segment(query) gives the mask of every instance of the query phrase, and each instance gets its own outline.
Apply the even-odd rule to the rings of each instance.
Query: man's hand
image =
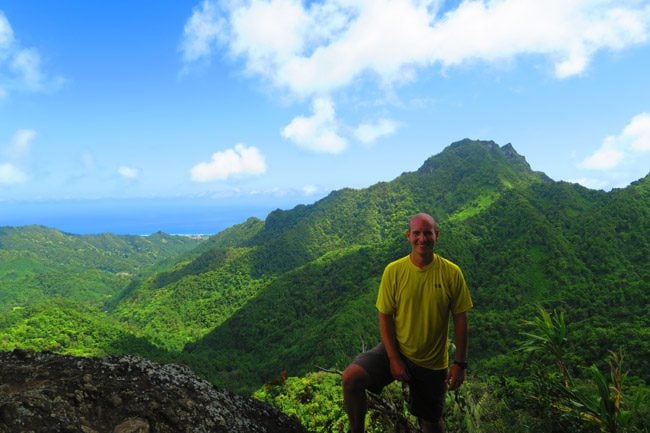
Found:
[[[407,367],[404,361],[401,357],[398,351],[398,345],[396,340],[394,319],[392,315],[379,312],[378,314],[380,331],[382,339],[390,364],[390,370],[393,377],[397,380],[403,382],[408,382],[410,378]]]
[[[466,370],[455,364],[451,364],[453,365],[450,367],[447,379],[448,389],[451,390],[456,390],[461,386],[464,381],[465,375],[465,371]]]
[[[402,359],[398,357],[390,360],[390,367],[391,373],[395,379],[401,382],[407,382],[411,379],[406,365]]]

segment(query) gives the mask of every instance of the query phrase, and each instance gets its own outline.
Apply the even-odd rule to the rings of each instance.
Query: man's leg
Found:
[[[428,421],[423,419],[419,419],[420,424],[423,433],[444,433],[445,431],[443,418],[441,418],[436,422]]]
[[[370,384],[370,377],[364,368],[354,363],[348,366],[344,372],[342,377],[344,406],[349,418],[351,433],[364,433],[365,424],[365,416],[367,409],[367,402],[366,389]]]
[[[409,409],[418,419],[423,433],[445,433],[444,418],[444,410],[447,388],[447,370],[431,370],[409,363],[409,369],[411,373],[412,380],[409,384]]]

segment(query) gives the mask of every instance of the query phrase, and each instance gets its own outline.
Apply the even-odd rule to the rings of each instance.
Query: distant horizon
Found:
[[[36,225],[47,227],[66,233],[78,235],[106,234],[148,236],[158,232],[182,236],[213,235],[253,217],[263,220],[274,210],[289,210],[300,205],[311,205],[328,196],[334,191],[307,197],[299,195],[280,196],[270,199],[266,196],[262,199],[254,197],[211,198],[207,197],[177,197],[110,198],[18,200],[0,200],[3,210],[0,216],[0,227],[21,227]],[[626,188],[650,174],[649,173],[620,188]],[[589,189],[608,192],[616,188],[606,190],[594,188]],[[565,181],[550,178],[555,182]]]
[[[9,207],[7,202],[1,203],[3,210],[0,216],[0,227],[21,227],[37,225],[76,235],[86,235],[108,233],[119,235],[139,235],[146,236],[159,232],[163,232],[172,235],[213,235],[253,217],[264,220],[275,209],[288,210],[300,204],[310,204],[314,201],[299,201],[298,197],[288,198],[279,198],[275,201],[234,201],[230,202],[200,198],[174,198],[128,199],[123,198],[105,199],[90,199],[27,201],[13,201]]]

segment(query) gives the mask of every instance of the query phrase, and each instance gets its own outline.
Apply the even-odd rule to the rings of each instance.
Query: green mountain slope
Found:
[[[106,306],[120,301],[146,275],[160,271],[178,260],[179,255],[189,254],[200,244],[200,240],[158,233],[150,236],[118,236],[110,234],[92,235],[72,235],[40,226],[0,227],[0,350],[9,350],[19,347],[41,350],[46,349],[75,355],[101,355],[109,353],[135,353],[160,357],[164,355],[148,341],[138,336],[142,332],[107,315]]]
[[[264,222],[254,219],[218,234],[203,245],[203,257],[182,263],[170,273],[160,274],[136,289],[134,296],[118,307],[119,317],[130,324],[145,325],[164,347],[164,341],[174,341],[170,348],[187,341],[186,361],[216,382],[246,392],[287,369],[293,374],[303,374],[320,366],[341,368],[363,347],[378,341],[374,296],[384,264],[409,252],[404,236],[409,215],[427,210],[440,220],[443,232],[437,251],[461,265],[470,284],[477,308],[472,313],[472,359],[497,372],[514,348],[519,320],[532,316],[538,303],[567,310],[585,346],[577,350],[587,360],[597,360],[609,348],[624,346],[635,371],[648,371],[644,353],[648,354],[647,331],[649,213],[650,206],[647,177],[625,189],[607,193],[553,180],[531,168],[509,144],[501,147],[493,142],[462,140],[430,158],[416,171],[362,190],[342,189],[313,204],[271,213]],[[234,297],[226,309],[219,300],[225,288]],[[239,286],[224,280],[236,268]],[[157,318],[173,318],[175,325]]]
[[[106,302],[130,284],[132,280],[154,265],[189,251],[199,245],[199,240],[160,233],[149,236],[118,236],[107,233],[99,235],[72,235],[41,226],[0,227],[0,311],[19,306],[33,305],[57,297],[73,299],[77,302],[99,304]]]
[[[490,184],[491,197],[495,197],[516,183],[528,184],[547,181],[544,176],[531,171],[522,158],[509,150],[503,151],[493,142],[480,143],[467,140],[452,145],[440,156],[445,164],[432,175],[431,170],[439,161],[432,157],[418,173],[408,173],[389,183],[381,183],[364,190],[343,189],[310,206],[299,206],[289,211],[274,211],[263,221],[253,219],[216,235],[200,247],[207,251],[195,260],[181,263],[172,271],[156,276],[154,280],[144,283],[129,301],[118,307],[119,316],[130,323],[140,325],[158,337],[158,344],[165,345],[163,341],[168,329],[173,329],[174,344],[166,347],[176,348],[178,343],[194,338],[206,329],[203,325],[198,329],[193,325],[199,316],[205,325],[215,327],[234,311],[216,304],[209,313],[203,307],[207,300],[219,298],[219,289],[224,283],[215,275],[233,273],[249,276],[248,286],[236,292],[241,296],[231,304],[237,308],[287,272],[297,272],[303,266],[328,254],[362,246],[383,248],[390,253],[401,250],[405,220],[418,209],[430,207],[437,199],[429,194],[414,194],[413,190],[420,187],[419,182],[432,182],[434,188],[442,190],[445,181],[437,178],[457,178],[468,158],[490,161],[491,171],[481,174],[483,182]],[[472,213],[471,206],[485,206],[481,191],[472,189],[473,180],[462,182],[456,191],[469,198],[470,203],[450,204],[445,212]],[[181,297],[186,308],[177,308]],[[389,258],[384,254],[380,259],[383,264]],[[201,287],[200,291],[188,289],[192,287]]]
[[[140,331],[129,327],[110,317],[103,311],[96,307],[62,299],[57,299],[26,307],[17,307],[0,315],[0,350],[9,351],[17,347],[39,351],[46,350],[80,356],[103,356],[109,354],[136,354],[164,359],[164,354],[145,339],[137,336]]]
[[[379,341],[374,301],[383,266],[410,251],[405,238],[408,217],[423,210],[437,216],[443,232],[436,251],[462,266],[476,303],[471,315],[471,360],[477,370],[500,375],[523,368],[515,352],[521,321],[533,317],[539,304],[564,310],[571,322],[576,355],[585,363],[600,362],[608,349],[623,348],[634,381],[648,382],[650,343],[648,302],[650,295],[650,175],[623,189],[605,192],[553,180],[533,170],[511,145],[500,146],[491,141],[461,140],[425,161],[419,169],[367,188],[339,190],[311,205],[271,212],[264,221],[252,218],[201,242],[159,234],[146,238],[105,235],[79,238],[40,227],[0,228],[0,310],[6,313],[0,323],[4,349],[21,346],[84,354],[132,352],[184,362],[216,383],[246,393],[286,371],[292,376],[303,375],[320,367],[342,369],[356,352]]]
[[[229,317],[240,308],[257,295],[258,291],[268,283],[269,278],[258,278],[253,275],[248,248],[234,248],[226,249],[216,248],[204,252],[193,260],[183,261],[167,271],[145,278],[139,286],[130,291],[129,296],[120,302],[112,312],[112,316],[140,329],[154,343],[159,347],[174,351],[181,351],[186,343],[199,339]]]

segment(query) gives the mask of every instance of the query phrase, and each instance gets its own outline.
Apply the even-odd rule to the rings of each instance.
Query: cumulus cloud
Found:
[[[282,131],[282,136],[294,142],[301,147],[315,152],[335,154],[341,153],[347,146],[347,141],[337,133],[338,128],[336,119],[336,115],[333,103],[330,98],[317,98],[312,105],[313,114],[309,117],[303,116],[299,116],[293,119]]]
[[[230,51],[245,61],[247,70],[297,95],[310,96],[327,94],[351,84],[361,75],[369,73],[390,84],[413,78],[412,70],[437,64],[446,68],[470,61],[496,62],[513,59],[521,55],[536,54],[548,58],[557,77],[564,78],[584,72],[594,55],[601,50],[618,50],[647,41],[650,23],[650,6],[636,1],[594,0],[590,1],[538,0],[463,1],[456,8],[441,12],[440,1],[410,0],[327,0],[320,2],[307,2],[292,0],[222,1],[223,13],[217,15],[218,3],[214,0],[204,0],[200,9],[205,36],[198,39],[215,43],[217,30],[222,27],[222,41]],[[196,10],[185,29],[195,20]]]
[[[629,124],[624,129],[621,135],[621,140],[627,142],[632,150],[640,152],[650,152],[650,113],[641,113],[633,118]]]
[[[650,152],[650,113],[644,112],[634,117],[623,129],[620,134],[606,137],[600,147],[592,154],[581,162],[580,167],[595,170],[609,170],[617,167],[624,159],[633,157],[636,154]]]
[[[591,155],[581,162],[581,167],[589,169],[600,170],[606,170],[611,169],[619,165],[619,163],[623,160],[624,154],[623,150],[620,145],[615,136],[608,136],[600,147]]]
[[[647,42],[650,36],[650,4],[634,0],[463,0],[448,7],[443,0],[324,0],[316,2],[300,0],[202,0],[186,23],[182,43],[184,66],[210,59],[218,45],[234,58],[241,60],[246,73],[296,98],[315,101],[313,115],[295,117],[281,132],[284,137],[309,150],[334,154],[341,153],[348,144],[337,128],[332,99],[343,91],[364,82],[368,78],[382,90],[417,79],[419,70],[435,67],[445,70],[475,63],[490,64],[510,63],[523,56],[545,61],[551,74],[561,80],[584,73],[599,51],[616,51]],[[381,123],[359,125],[352,133],[361,142],[367,144],[395,130],[397,125],[385,120]],[[597,165],[603,155],[594,158],[593,164]]]
[[[22,183],[28,180],[27,174],[20,169],[14,165],[10,163],[4,163],[0,165],[0,184],[8,185]]]
[[[185,25],[180,49],[182,53],[183,61],[188,64],[202,60],[206,60],[210,58],[213,49],[217,44],[223,23],[223,19],[219,15],[216,3],[206,0],[204,0],[199,6],[194,8],[192,15]]]
[[[374,122],[361,124],[355,129],[354,134],[358,140],[365,144],[371,144],[381,137],[392,134],[398,129],[399,125],[396,121],[389,119],[383,118]]]
[[[134,179],[138,177],[140,173],[139,169],[124,165],[118,167],[118,174],[123,177],[127,179]]]
[[[213,154],[210,162],[202,162],[191,168],[190,172],[192,180],[198,182],[206,182],[218,180],[224,180],[232,176],[255,175],[266,173],[266,164],[265,159],[258,149],[252,146],[248,147],[242,144],[238,144],[232,149],[228,149],[224,151],[220,151]]]
[[[2,155],[9,160],[0,163],[0,184],[5,185],[17,184],[26,182],[29,178],[26,172],[20,167],[30,152],[32,144],[37,135],[35,131],[30,129],[20,129],[15,132],[8,145],[1,150]]]
[[[11,90],[22,90],[39,92],[55,90],[63,85],[66,81],[61,77],[51,76],[45,72],[41,63],[41,55],[37,49],[22,46],[16,38],[9,21],[4,13],[0,10],[0,76],[2,80],[0,84],[0,98],[6,97]]]

